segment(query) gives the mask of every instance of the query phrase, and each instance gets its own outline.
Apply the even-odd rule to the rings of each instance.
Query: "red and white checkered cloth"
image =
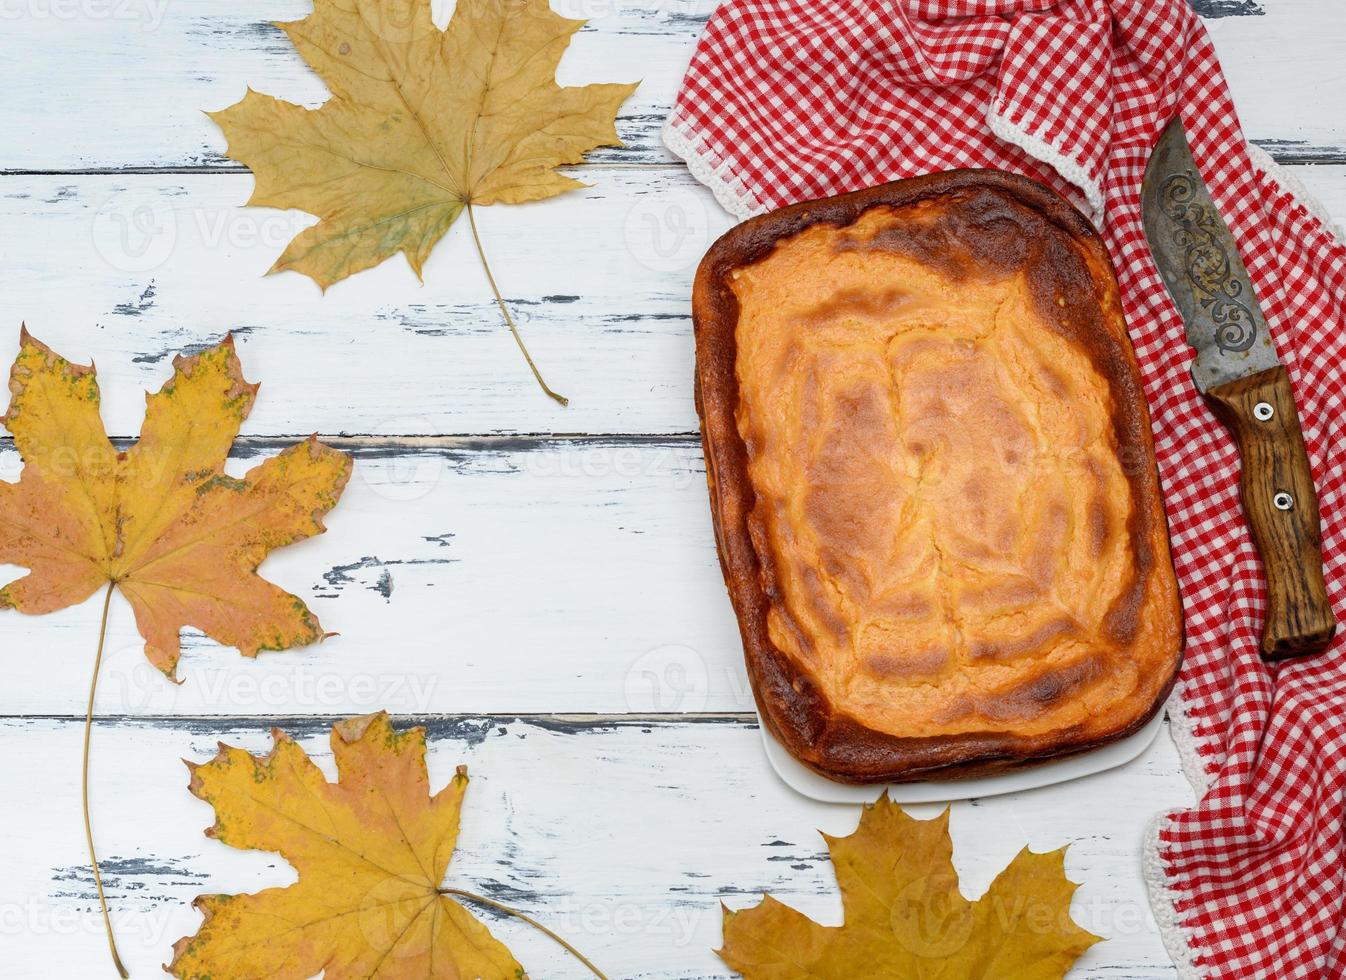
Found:
[[[1096,219],[1114,261],[1151,408],[1187,628],[1186,660],[1168,713],[1185,764],[1202,797],[1196,808],[1158,817],[1146,843],[1146,874],[1158,920],[1181,977],[1251,980],[1346,976],[1346,836],[1346,641],[1318,658],[1269,667],[1258,655],[1265,585],[1238,498],[1239,457],[1234,443],[1193,388],[1182,324],[1144,242],[1138,204],[1143,168],[1156,137],[1175,111],[1180,113],[1202,173],[1236,236],[1296,392],[1321,502],[1328,583],[1340,619],[1346,612],[1346,251],[1323,218],[1266,156],[1245,142],[1210,39],[1184,0],[729,0],[716,12],[696,49],[664,139],[739,217],[787,204],[945,168],[992,167],[1017,171],[1054,186]]]

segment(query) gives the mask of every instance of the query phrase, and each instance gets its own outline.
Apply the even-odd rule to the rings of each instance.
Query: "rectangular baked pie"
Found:
[[[1149,721],[1171,688],[1181,657],[1182,624],[1147,411],[1110,261],[1090,223],[1055,193],[1028,179],[991,171],[957,171],[901,181],[756,217],[731,230],[704,256],[694,287],[698,402],[720,560],[741,630],[749,674],[764,724],[802,763],[836,780],[865,782],[962,777],[1079,752],[1125,736]]]

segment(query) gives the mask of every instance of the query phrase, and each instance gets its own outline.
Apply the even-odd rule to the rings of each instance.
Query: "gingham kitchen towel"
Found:
[[[1186,619],[1186,661],[1168,711],[1185,766],[1202,799],[1194,809],[1158,816],[1146,839],[1145,873],[1165,942],[1182,978],[1265,980],[1346,976],[1346,837],[1346,642],[1317,658],[1269,667],[1257,654],[1265,599],[1261,568],[1238,501],[1239,458],[1235,445],[1193,388],[1181,322],[1143,240],[1138,195],[1148,152],[1172,113],[1180,113],[1201,170],[1234,232],[1294,385],[1320,497],[1329,588],[1340,619],[1346,583],[1346,252],[1323,216],[1265,154],[1245,142],[1210,39],[1184,0],[728,0],[712,18],[695,52],[663,138],[737,217],[905,176],[958,167],[999,167],[1041,179],[1076,202],[1100,227],[1115,263],[1150,405]]]

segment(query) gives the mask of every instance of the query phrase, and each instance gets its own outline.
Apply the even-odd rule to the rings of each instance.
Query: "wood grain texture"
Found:
[[[271,0],[264,8],[216,0],[174,3],[169,0],[80,0],[59,4],[26,0],[5,17],[6,43],[25,56],[0,61],[0,78],[7,96],[0,106],[0,130],[11,135],[0,149],[0,170],[59,171],[140,168],[235,168],[223,155],[224,140],[202,111],[220,109],[242,97],[247,86],[308,106],[324,100],[326,93],[271,21],[301,18],[310,7],[306,0]],[[1278,155],[1346,163],[1346,119],[1321,111],[1322,93],[1340,80],[1340,39],[1346,32],[1346,7],[1331,0],[1200,0],[1198,10],[1205,14],[1247,132]],[[570,16],[590,18],[561,65],[560,83],[643,80],[640,89],[624,108],[617,127],[628,146],[594,154],[594,162],[671,163],[658,137],[684,69],[715,0],[555,0],[556,9]],[[441,25],[450,5],[437,2]],[[53,6],[69,14],[43,14]]]
[[[0,268],[0,358],[6,369],[18,347],[19,323],[74,360],[97,360],[106,422],[116,435],[134,436],[143,414],[143,390],[158,387],[171,373],[171,358],[234,331],[246,376],[264,385],[246,431],[261,434],[425,434],[514,432],[689,433],[697,428],[691,395],[690,283],[699,256],[732,221],[684,170],[593,167],[582,175],[592,187],[538,204],[483,209],[477,217],[502,289],[547,380],[573,400],[564,410],[540,394],[495,306],[465,225],[453,229],[430,257],[423,286],[400,257],[321,292],[299,273],[264,274],[291,236],[313,220],[299,213],[241,207],[253,184],[248,174],[0,177]]]
[[[843,835],[855,827],[857,809],[814,803],[793,795],[766,768],[756,724],[741,718],[455,716],[428,718],[430,783],[441,786],[463,762],[472,776],[458,849],[447,882],[517,906],[573,940],[612,977],[681,980],[732,976],[712,953],[720,938],[720,901],[738,909],[756,903],[764,889],[823,922],[838,922],[842,910],[820,830]],[[273,722],[290,732],[333,776],[326,734],[331,719],[109,719],[96,726],[94,744],[99,843],[122,950],[133,976],[155,977],[173,941],[197,928],[190,902],[197,893],[249,891],[293,882],[295,873],[276,855],[233,850],[203,836],[211,809],[188,793],[182,758],[205,761],[221,739],[263,753]],[[1116,772],[1038,791],[957,804],[952,819],[956,863],[966,895],[978,896],[1024,843],[1041,852],[1072,842],[1066,872],[1082,885],[1072,912],[1086,928],[1109,938],[1081,959],[1073,977],[1152,979],[1172,976],[1150,915],[1136,857],[1141,828],[1156,810],[1190,803],[1170,742],[1162,737],[1144,756]],[[0,920],[9,977],[97,977],[106,972],[106,955],[83,849],[76,781],[81,719],[42,719],[0,721],[0,781],[31,788],[26,806],[14,808],[0,829],[0,849],[24,856],[0,875]],[[514,920],[487,919],[535,977],[562,980],[587,976],[565,953]],[[939,805],[913,808],[922,819],[936,815]]]
[[[1285,367],[1279,367],[1212,388],[1206,395],[1236,438],[1241,456],[1241,493],[1243,507],[1264,566],[1267,590],[1267,612],[1261,644],[1262,654],[1270,660],[1318,654],[1329,644],[1337,628],[1324,580],[1319,505],[1291,385]]]
[[[1266,12],[1262,5],[1252,0],[1191,0],[1191,5],[1203,19],[1214,19],[1231,16],[1264,16]]]
[[[336,636],[317,646],[247,660],[188,631],[177,686],[147,664],[128,606],[115,598],[97,710],[107,714],[293,714],[472,711],[748,711],[752,706],[736,625],[720,574],[710,524],[699,443],[691,439],[427,439],[420,448],[383,446],[363,440],[334,443],[355,453],[355,470],[341,505],[327,518],[329,533],[272,554],[261,574],[302,598]],[[77,713],[83,704],[101,607],[94,601],[38,620],[8,611],[0,615],[0,646],[7,654],[0,714]],[[281,448],[285,441],[246,442],[227,469],[238,475]],[[17,456],[0,452],[2,478],[16,474]],[[21,573],[8,568],[0,582]]]

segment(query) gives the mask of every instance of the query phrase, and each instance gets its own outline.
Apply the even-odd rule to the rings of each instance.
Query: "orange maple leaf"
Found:
[[[171,678],[180,656],[180,629],[189,625],[248,656],[312,643],[325,636],[317,620],[301,600],[256,575],[260,562],[271,550],[324,531],[322,518],[337,502],[353,468],[350,457],[310,439],[261,464],[239,480],[224,473],[224,462],[259,388],[243,379],[232,340],[175,363],[175,374],[157,394],[149,395],[140,440],[121,453],[108,441],[99,412],[99,392],[94,368],[74,365],[25,332],[9,383],[13,398],[3,419],[25,464],[18,484],[0,483],[0,561],[31,569],[28,575],[0,589],[0,607],[41,615],[83,602],[102,586],[116,586],[132,605],[148,659]]]

